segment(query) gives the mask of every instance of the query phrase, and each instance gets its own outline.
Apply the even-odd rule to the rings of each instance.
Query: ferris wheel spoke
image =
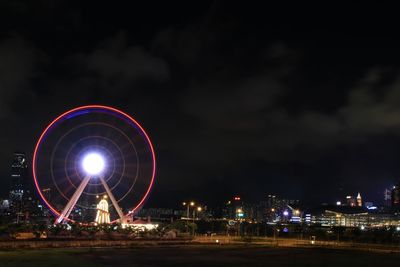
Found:
[[[61,223],[63,220],[68,218],[72,210],[76,204],[83,191],[91,178],[91,176],[87,175],[82,181],[65,207],[63,211],[59,217],[57,218],[56,223]]]
[[[100,176],[99,178],[109,197],[120,218],[122,224],[124,217],[124,215],[121,208],[120,207],[108,185],[103,176]]]

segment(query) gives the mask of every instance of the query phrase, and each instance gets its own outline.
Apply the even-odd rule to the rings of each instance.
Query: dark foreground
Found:
[[[0,251],[0,267],[41,266],[74,267],[83,266],[87,267],[94,266],[98,267],[105,266],[136,266],[140,267],[151,266],[189,266],[193,267],[216,266],[244,266],[248,267],[259,266],[355,266],[397,266],[400,261],[400,254],[386,253],[374,253],[363,251],[322,249],[312,248],[308,249],[235,246],[216,246],[151,247],[129,248],[103,248],[58,249],[26,250]]]

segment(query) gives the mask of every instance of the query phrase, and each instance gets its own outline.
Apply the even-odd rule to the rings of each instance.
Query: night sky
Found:
[[[400,40],[395,18],[384,9],[371,6],[367,9],[360,5],[336,7],[330,6],[295,7],[281,6],[255,6],[248,2],[220,1],[150,2],[146,4],[126,6],[119,2],[75,1],[29,1],[5,0],[0,3],[0,175],[0,193],[6,198],[13,151],[24,151],[31,159],[34,145],[42,130],[54,117],[71,108],[87,104],[111,105],[126,111],[138,120],[148,132],[155,146],[158,166],[155,187],[146,206],[159,207],[175,206],[187,199],[194,199],[214,206],[237,194],[247,201],[260,201],[270,192],[284,197],[301,199],[308,203],[332,202],[345,195],[361,193],[365,200],[380,202],[383,198],[383,190],[397,182],[400,177]]]

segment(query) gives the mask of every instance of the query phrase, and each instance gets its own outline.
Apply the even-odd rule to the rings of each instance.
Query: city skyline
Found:
[[[399,60],[397,29],[370,21],[368,17],[356,20],[353,16],[316,18],[317,23],[303,21],[304,14],[271,14],[280,7],[271,6],[266,9],[221,1],[203,1],[199,4],[163,3],[155,11],[150,4],[141,4],[132,9],[122,10],[118,6],[61,1],[51,4],[45,1],[34,3],[4,1],[0,6],[0,121],[4,127],[0,140],[0,195],[8,196],[10,164],[14,150],[26,153],[30,165],[35,142],[46,125],[63,111],[85,104],[101,104],[119,107],[141,121],[154,143],[158,166],[156,182],[148,202],[148,206],[175,205],[183,199],[199,199],[215,205],[237,194],[254,202],[270,193],[311,203],[336,202],[338,197],[361,192],[365,199],[380,203],[385,189],[398,183],[400,178],[399,149],[400,145],[399,126],[400,111]]]
[[[197,199],[192,197],[190,203],[202,206],[208,206],[211,208],[221,207],[232,201],[241,201],[245,200],[247,204],[258,204],[266,201],[270,201],[271,197],[284,200],[289,202],[294,201],[301,205],[304,208],[308,209],[312,207],[325,206],[338,206],[361,207],[372,210],[377,209],[393,208],[394,212],[399,205],[400,193],[400,183],[387,187],[382,194],[382,198],[375,203],[370,199],[366,199],[362,197],[360,192],[344,195],[340,195],[336,196],[335,201],[323,201],[320,203],[308,203],[301,199],[290,199],[285,195],[277,195],[272,191],[262,197],[257,199],[253,198],[243,199],[240,194],[232,195],[225,199],[219,199],[214,203],[208,203],[203,199]],[[21,152],[14,152],[12,163],[10,167],[11,173],[9,179],[10,185],[8,189],[8,195],[0,195],[0,200],[7,200],[11,203],[22,203],[23,198],[33,197],[36,202],[47,205],[40,200],[40,195],[31,192],[36,191],[29,173],[29,164],[26,158],[26,154]],[[156,208],[179,209],[181,206],[181,198],[170,206],[160,205],[151,206],[147,205],[146,208]],[[51,189],[46,187],[41,192],[46,199],[50,199]],[[98,171],[91,165],[85,166],[88,164],[84,159],[82,165],[86,172],[86,168]],[[85,159],[95,157],[96,161],[99,155],[91,153],[87,155]],[[99,198],[102,194],[98,194],[95,198]],[[104,165],[104,162],[101,162],[101,169]],[[184,201],[183,203],[184,207],[188,203]],[[107,198],[107,195],[102,196]]]

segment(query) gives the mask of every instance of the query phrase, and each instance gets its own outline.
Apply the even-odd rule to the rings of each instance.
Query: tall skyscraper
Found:
[[[394,186],[393,186],[391,198],[391,203],[392,208],[396,210],[400,210],[400,182],[398,185]]]
[[[26,183],[28,171],[28,167],[25,154],[16,152],[17,153],[14,153],[12,162],[11,167],[11,183],[9,195],[11,201],[14,202],[20,202],[23,200],[24,190],[24,184]]]
[[[10,189],[9,193],[10,203],[10,208],[11,214],[15,216],[17,224],[24,216],[24,199],[26,194],[25,191],[25,185],[27,180],[28,170],[27,162],[25,154],[17,152],[14,153],[11,165]]]
[[[384,203],[386,207],[390,207],[391,205],[391,194],[392,194],[390,189],[385,189],[384,192]]]
[[[360,193],[358,193],[356,200],[357,201],[357,205],[358,207],[362,207],[362,199]]]

